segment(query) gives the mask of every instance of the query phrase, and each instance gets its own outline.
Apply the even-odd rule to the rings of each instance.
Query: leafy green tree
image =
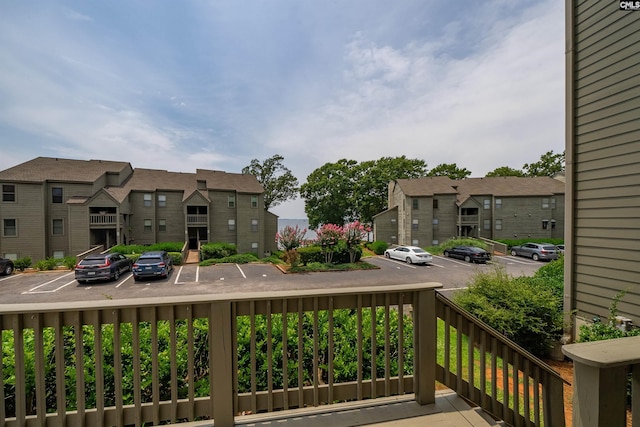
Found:
[[[456,163],[448,164],[442,163],[431,169],[426,175],[430,177],[443,176],[447,176],[452,179],[463,179],[471,175],[471,171],[470,171],[465,168],[459,168]]]
[[[335,163],[328,163],[313,171],[307,178],[307,182],[300,187],[300,194],[305,200],[305,211],[309,220],[310,227],[315,228],[321,224],[331,223],[340,225],[358,220],[364,223],[370,223],[373,216],[387,208],[389,182],[396,179],[409,178],[417,178],[426,175],[426,164],[423,160],[411,159],[402,156],[393,158],[387,157],[372,161],[366,161],[359,163],[353,160],[342,159]]]
[[[552,176],[565,170],[565,152],[554,154],[553,150],[551,150],[541,156],[540,161],[529,164],[525,164],[523,167],[524,174],[529,177],[540,176]]]
[[[521,177],[526,176],[522,170],[514,169],[510,167],[506,166],[502,166],[497,168],[492,171],[487,173],[485,177],[503,177],[512,176]]]
[[[287,167],[283,165],[284,156],[277,154],[261,162],[257,159],[252,159],[250,165],[242,168],[242,173],[254,175],[264,188],[264,202],[265,210],[274,207],[287,200],[295,198],[298,193],[298,180]]]

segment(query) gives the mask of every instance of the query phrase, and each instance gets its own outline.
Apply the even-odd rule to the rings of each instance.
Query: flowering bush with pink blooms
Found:
[[[306,228],[301,230],[297,224],[295,227],[289,226],[284,227],[279,233],[276,233],[275,240],[279,247],[286,251],[294,250],[303,245],[305,236],[307,232]]]
[[[324,224],[316,231],[317,237],[315,243],[321,246],[325,257],[325,263],[331,263],[335,246],[344,238],[344,232],[343,227],[335,224]]]
[[[371,230],[369,226],[363,224],[357,221],[345,225],[343,228],[343,233],[350,256],[350,261],[351,263],[355,262],[356,254],[356,249],[367,236],[367,235]]]

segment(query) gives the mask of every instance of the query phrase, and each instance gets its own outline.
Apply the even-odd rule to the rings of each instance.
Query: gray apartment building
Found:
[[[135,169],[127,162],[96,160],[89,161],[39,157],[0,172],[0,255],[13,259],[28,256],[35,261],[49,257],[59,257],[79,254],[96,245],[112,246],[118,244],[150,244],[160,242],[188,242],[191,248],[197,248],[199,243],[208,242],[235,243],[240,253],[254,252],[260,256],[276,249],[274,239],[277,229],[277,216],[264,209],[264,189],[253,175],[197,169],[195,173],[183,173],[146,169]]]
[[[490,239],[553,238],[564,238],[564,203],[565,183],[560,179],[545,177],[502,177],[468,178],[461,180],[454,180],[447,177],[426,177],[415,179],[398,179],[389,183],[388,196],[388,209],[375,216],[373,221],[374,239],[400,245],[412,245],[424,247],[439,244],[456,236],[481,237]]]
[[[631,319],[635,325],[640,325],[640,52],[640,12],[625,2],[566,0],[566,102],[567,226],[565,266],[565,310],[589,321],[596,315],[606,319],[612,302],[619,292],[627,291],[617,306],[618,314]]]

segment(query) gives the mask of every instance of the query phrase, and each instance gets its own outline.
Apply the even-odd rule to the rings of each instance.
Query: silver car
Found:
[[[526,243],[519,246],[515,246],[511,248],[511,255],[516,256],[529,257],[536,261],[541,260],[554,260],[558,258],[558,253],[554,245],[547,243]]]
[[[419,247],[413,246],[399,246],[391,249],[387,249],[384,253],[385,257],[405,261],[409,264],[426,264],[432,262],[432,255]]]

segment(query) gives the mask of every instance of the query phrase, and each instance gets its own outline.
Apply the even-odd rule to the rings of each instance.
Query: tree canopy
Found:
[[[453,179],[463,179],[471,175],[471,171],[465,168],[459,168],[456,163],[448,164],[442,163],[431,169],[426,175],[430,177],[443,176],[447,176]]]
[[[265,191],[264,196],[264,207],[267,209],[274,207],[287,200],[295,198],[298,193],[298,181],[288,168],[283,165],[284,156],[277,154],[261,162],[257,159],[253,159],[250,164],[242,169],[242,173],[254,175],[262,185]]]
[[[551,150],[541,156],[540,161],[523,165],[523,170],[526,176],[552,176],[565,170],[565,152],[554,154],[553,150]]]
[[[378,160],[359,162],[352,160],[342,159],[335,163],[327,163],[313,171],[307,178],[307,182],[300,187],[300,194],[305,200],[305,211],[309,220],[310,227],[315,228],[322,224],[343,224],[357,220],[366,223],[370,223],[373,216],[387,208],[388,198],[388,183],[396,179],[421,177],[426,175],[427,165],[422,159],[410,159],[402,156],[393,158],[389,157],[384,157]]]
[[[502,166],[497,168],[492,171],[487,173],[485,177],[501,177],[514,176],[521,177],[525,176],[523,171],[518,169],[514,169],[510,167],[506,166]]]

